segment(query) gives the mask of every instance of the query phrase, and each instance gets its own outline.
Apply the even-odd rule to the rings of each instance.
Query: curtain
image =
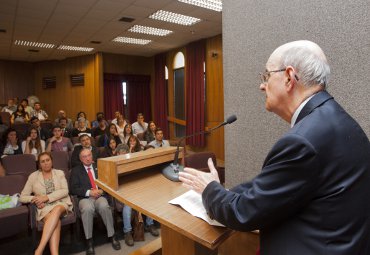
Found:
[[[167,92],[167,87],[165,78],[165,74],[166,54],[159,54],[155,56],[155,95],[154,116],[154,120],[157,126],[157,127],[161,127],[163,131],[164,137],[169,138],[169,132],[167,116],[168,116],[167,107],[168,103]]]
[[[186,135],[197,133],[205,130],[205,80],[204,73],[205,51],[205,41],[201,40],[190,44],[186,47],[186,66],[185,64],[186,72],[185,78],[186,84]],[[201,147],[205,147],[205,140],[204,135],[198,135],[187,139],[187,144],[192,146]]]
[[[114,117],[114,113],[115,111],[119,111],[124,114],[124,107],[122,87],[122,83],[123,79],[122,75],[114,74],[104,74],[104,112],[107,119],[113,119]]]
[[[151,113],[151,106],[150,83],[150,75],[124,75],[124,79],[127,83],[126,91],[127,95],[127,102],[128,114],[127,119],[132,123],[136,121],[138,112],[144,115],[146,122],[152,118]]]

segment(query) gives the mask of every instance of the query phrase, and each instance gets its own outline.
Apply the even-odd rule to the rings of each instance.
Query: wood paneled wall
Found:
[[[69,118],[76,119],[76,114],[80,111],[86,112],[87,117],[90,121],[95,119],[95,114],[102,109],[103,104],[102,99],[102,83],[101,74],[102,57],[100,53],[84,56],[58,61],[48,61],[37,63],[35,65],[35,71],[34,80],[36,89],[35,92],[42,104],[42,106],[48,113],[52,121],[56,116],[58,110],[63,109],[66,111]],[[85,86],[71,86],[70,81],[70,75],[83,73],[85,77]],[[56,76],[56,88],[46,89],[42,89],[42,77]]]
[[[219,124],[224,121],[224,101],[223,78],[223,71],[222,40],[222,36],[218,34],[218,36],[206,39],[206,107],[205,111],[206,119],[206,128],[211,128]],[[215,153],[217,158],[224,160],[224,131],[223,128],[214,132],[206,137],[206,148],[188,147],[191,151],[211,151]],[[180,48],[167,53],[167,65],[169,72],[168,87],[169,115],[173,117],[173,106],[174,102],[173,97],[173,60],[177,52],[181,51],[186,56],[186,52],[185,48]],[[174,137],[174,125],[170,123],[170,129],[171,137]]]
[[[35,95],[35,88],[33,78],[33,63],[13,61],[0,60],[0,104],[6,104],[9,98],[19,97],[19,99],[26,98],[31,95]]]

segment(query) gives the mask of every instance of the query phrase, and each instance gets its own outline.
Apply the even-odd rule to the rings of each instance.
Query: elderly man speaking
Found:
[[[261,247],[261,255],[331,255],[370,254],[370,197],[368,193],[370,185],[370,143],[365,133],[358,124],[333,98],[326,90],[330,69],[322,49],[315,43],[308,41],[294,41],[278,47],[267,60],[265,72],[261,74],[262,81],[260,88],[266,95],[265,109],[276,114],[291,125],[291,129],[276,142],[266,157],[260,174],[251,181],[243,183],[229,190],[219,184],[217,173],[210,159],[208,163],[211,173],[205,173],[186,167],[184,172],[180,174],[180,179],[185,186],[202,194],[203,203],[209,215],[230,228],[242,231],[260,229]]]

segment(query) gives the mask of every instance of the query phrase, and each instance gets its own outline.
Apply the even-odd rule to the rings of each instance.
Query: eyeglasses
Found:
[[[286,68],[277,70],[270,71],[266,71],[262,73],[260,73],[260,76],[262,83],[267,83],[269,78],[270,78],[271,75],[269,74],[272,73],[281,72],[286,71]]]

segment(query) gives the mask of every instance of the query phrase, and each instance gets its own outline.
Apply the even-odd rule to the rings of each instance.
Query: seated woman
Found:
[[[85,133],[90,134],[91,137],[91,132],[90,128],[86,127],[86,119],[82,117],[81,116],[78,120],[78,123],[77,128],[74,128],[71,133],[71,137],[77,137],[80,135],[78,134]]]
[[[133,132],[131,124],[126,124],[124,128],[124,131],[122,135],[120,135],[120,136],[122,143],[127,144],[130,136],[133,135]]]
[[[155,140],[155,136],[156,124],[155,125],[154,121],[150,121],[148,124],[148,128],[144,133],[144,139],[147,143],[148,145],[151,141]]]
[[[30,119],[28,114],[24,109],[23,105],[19,104],[17,107],[17,111],[14,112],[11,116],[10,121],[12,125],[16,123],[28,123]]]
[[[85,126],[86,128],[90,128],[90,122],[88,120],[85,112],[82,111],[78,113],[77,116],[76,120],[74,124],[74,127],[77,128],[78,128],[78,121],[80,118],[84,118],[85,122]]]
[[[2,141],[0,145],[0,154],[2,158],[4,155],[8,155],[23,154],[20,142],[16,130],[12,128],[8,128],[4,133],[2,137]]]
[[[109,140],[112,136],[116,141],[116,143],[117,145],[121,143],[121,139],[120,139],[118,134],[116,125],[112,123],[111,123],[108,128],[106,133],[103,135],[102,135],[99,137],[97,146],[100,147],[105,147],[109,144]]]
[[[36,205],[37,209],[36,221],[44,221],[43,233],[39,244],[34,254],[42,254],[48,242],[51,254],[59,254],[59,247],[61,223],[60,218],[70,211],[72,211],[72,203],[68,194],[68,185],[63,171],[54,169],[52,167],[52,158],[50,152],[44,152],[38,155],[38,159],[40,169],[34,172],[29,176],[24,188],[21,193],[20,202],[25,203],[32,203]]]
[[[116,141],[114,137],[110,137],[108,146],[105,147],[103,152],[102,153],[101,158],[115,156],[117,155],[117,145]]]
[[[138,138],[136,136],[132,135],[131,135],[128,140],[127,144],[129,148],[129,153],[139,152],[139,151],[143,150],[143,149]]]
[[[22,150],[24,154],[32,154],[34,155],[36,160],[37,160],[39,154],[45,151],[45,141],[41,140],[38,134],[38,132],[36,128],[32,127],[33,128],[30,128],[27,134],[27,138],[26,140],[22,142]]]
[[[123,137],[125,126],[128,124],[122,115],[121,114],[118,118],[117,116],[117,122],[116,127],[117,125],[117,131],[120,137]]]

